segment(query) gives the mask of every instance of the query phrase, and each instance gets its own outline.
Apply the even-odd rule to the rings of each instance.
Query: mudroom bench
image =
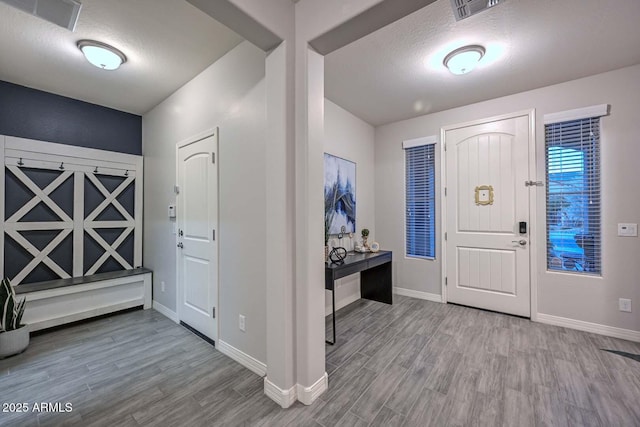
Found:
[[[134,269],[96,274],[85,276],[19,285],[15,288],[19,298],[26,297],[27,301],[23,322],[30,325],[30,330],[35,331],[130,308],[141,306],[145,309],[151,308],[152,270],[145,268]]]

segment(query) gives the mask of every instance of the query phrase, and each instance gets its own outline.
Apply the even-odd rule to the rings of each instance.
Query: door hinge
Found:
[[[214,306],[212,309],[212,318],[214,318],[215,320],[216,316],[216,309]]]
[[[174,185],[174,192],[175,194],[179,194],[180,192],[180,187],[178,185]]]
[[[217,153],[213,152],[212,153],[212,163],[215,164],[215,154]]]
[[[445,142],[443,145],[443,146],[445,153],[447,150],[447,148],[445,147],[447,147]]]
[[[445,277],[445,286],[448,286],[448,279],[449,278]]]
[[[216,237],[216,233],[214,228],[212,231],[212,240],[215,241]]]
[[[544,186],[544,183],[541,181],[532,181],[528,180],[530,181],[525,181],[525,185],[526,187],[535,186]]]
[[[444,238],[446,242],[448,235],[448,234],[446,231],[444,234]]]
[[[447,195],[447,187],[444,188],[444,194],[446,198]]]

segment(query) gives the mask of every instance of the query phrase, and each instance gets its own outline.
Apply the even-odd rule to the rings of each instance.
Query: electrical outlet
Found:
[[[627,299],[621,298],[619,300],[619,311],[626,312],[631,312],[632,308],[631,299]]]
[[[161,281],[161,292],[165,292],[166,288],[165,287],[165,282],[163,281]]]
[[[246,328],[245,320],[245,316],[243,315],[239,315],[239,329],[244,332],[245,332]]]

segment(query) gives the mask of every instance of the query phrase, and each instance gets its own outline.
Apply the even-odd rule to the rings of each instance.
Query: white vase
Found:
[[[1,359],[21,353],[28,347],[30,339],[29,329],[28,325],[23,325],[17,329],[10,331],[0,333],[0,359]]]

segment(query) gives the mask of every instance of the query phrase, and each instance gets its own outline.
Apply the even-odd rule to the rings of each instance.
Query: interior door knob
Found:
[[[512,243],[516,243],[520,245],[521,246],[526,246],[527,242],[526,240],[522,239],[520,240],[513,240]]]

